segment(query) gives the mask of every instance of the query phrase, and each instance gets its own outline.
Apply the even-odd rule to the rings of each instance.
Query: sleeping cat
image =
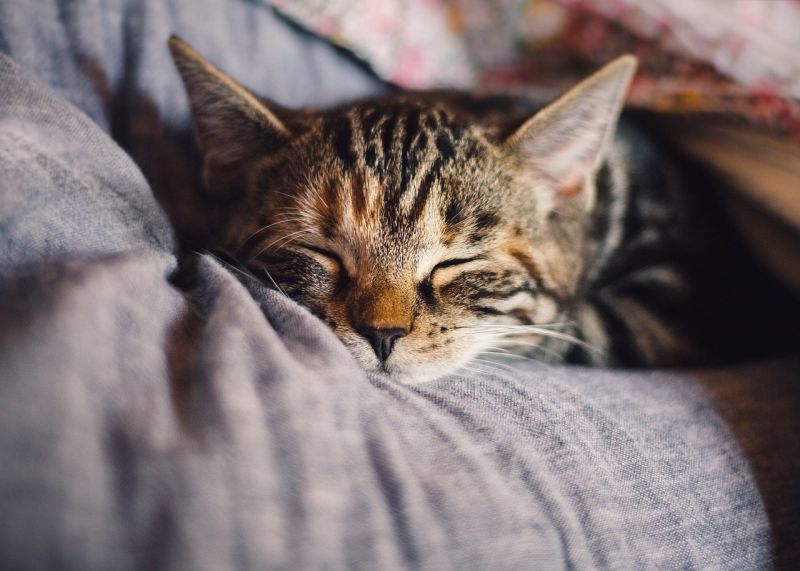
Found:
[[[716,236],[714,205],[697,206],[682,171],[646,137],[631,126],[618,127],[618,119],[636,64],[633,56],[620,57],[541,110],[515,97],[482,97],[453,92],[399,93],[321,111],[288,109],[251,93],[205,60],[175,36],[169,45],[187,90],[204,162],[204,179],[215,221],[208,243],[268,285],[301,303],[331,327],[365,370],[382,372],[401,382],[423,382],[481,361],[481,355],[511,353],[551,362],[569,361],[595,365],[675,365],[703,361],[712,349],[735,350],[744,343],[727,342],[707,325],[743,330],[751,292],[730,295],[722,290],[739,279],[725,269],[731,263],[740,268],[737,256],[706,252]],[[698,175],[693,188],[711,183]]]

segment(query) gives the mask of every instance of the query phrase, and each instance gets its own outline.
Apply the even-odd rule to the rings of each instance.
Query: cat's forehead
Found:
[[[329,157],[324,166],[334,173],[355,173],[357,177],[377,179],[378,185],[386,195],[389,210],[415,192],[423,202],[445,187],[452,189],[462,182],[480,178],[480,173],[492,159],[492,149],[483,136],[482,129],[474,122],[467,121],[445,105],[438,102],[406,96],[362,101],[324,115],[316,134],[322,139],[316,147]],[[467,183],[462,191],[472,188]]]
[[[443,103],[409,96],[396,96],[385,98],[361,101],[321,115],[321,126],[319,133],[330,142],[342,161],[344,167],[349,167],[354,157],[348,152],[363,153],[366,163],[374,168],[380,166],[381,159],[385,162],[411,161],[412,168],[419,164],[421,154],[439,151],[442,160],[463,159],[469,156],[457,156],[457,150],[469,150],[473,154],[479,154],[480,149],[476,144],[477,126],[467,121]]]
[[[313,228],[324,244],[343,246],[343,250],[355,253],[386,268],[416,267],[426,256],[434,258],[451,248],[475,248],[502,229],[498,193],[491,192],[492,185],[503,185],[503,169],[486,155],[491,152],[474,125],[462,121],[445,106],[403,98],[362,102],[323,115],[307,145],[311,160],[304,162],[303,176],[293,176],[295,201],[286,203],[293,214],[313,219]]]
[[[465,221],[471,215],[487,220],[486,211],[496,210],[496,197],[486,188],[503,184],[502,167],[492,160],[491,147],[481,136],[481,130],[474,124],[461,120],[458,115],[444,105],[402,97],[361,102],[323,115],[316,133],[315,153],[326,155],[323,160],[317,160],[315,191],[320,191],[325,203],[318,205],[337,213],[342,220],[350,219],[354,229],[380,228],[388,237],[397,234],[424,236],[448,226],[452,235],[453,226]]]

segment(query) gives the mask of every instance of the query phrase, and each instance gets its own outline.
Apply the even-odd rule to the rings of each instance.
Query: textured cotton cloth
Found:
[[[298,102],[327,103],[383,87],[335,50],[287,25],[261,4],[239,1],[33,3],[7,0],[0,9],[0,60],[0,569],[766,569],[796,553],[797,447],[797,362],[717,373],[631,373],[542,366],[513,359],[475,367],[485,371],[410,388],[364,374],[332,333],[308,312],[284,297],[231,272],[209,255],[198,254],[178,265],[173,232],[152,191],[170,184],[190,186],[193,153],[186,102],[164,44],[174,30],[254,89]]]

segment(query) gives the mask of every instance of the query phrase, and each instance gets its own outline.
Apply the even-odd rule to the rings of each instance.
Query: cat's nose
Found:
[[[407,335],[407,329],[403,327],[387,328],[377,328],[366,326],[362,326],[357,331],[370,342],[375,353],[382,362],[386,361],[393,350],[395,344],[398,339]]]

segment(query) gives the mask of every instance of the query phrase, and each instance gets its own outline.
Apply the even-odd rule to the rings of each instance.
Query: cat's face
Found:
[[[606,133],[598,127],[593,149],[569,147],[573,163],[537,168],[529,159],[530,147],[537,147],[540,125],[526,123],[512,131],[482,122],[463,109],[431,96],[396,95],[319,113],[290,111],[256,98],[204,62],[183,44],[172,46],[189,91],[206,160],[206,179],[212,193],[237,197],[227,203],[216,230],[215,245],[233,255],[256,276],[301,303],[328,324],[366,370],[385,373],[402,382],[422,382],[462,367],[481,369],[474,357],[498,347],[512,326],[546,326],[555,321],[577,287],[583,265],[585,218],[591,209],[591,192],[584,188]],[[577,163],[592,162],[575,174]],[[613,103],[619,106],[619,85]]]
[[[403,381],[422,381],[464,364],[495,341],[489,325],[545,323],[555,320],[557,291],[549,289],[523,227],[532,225],[536,205],[515,204],[519,185],[508,157],[486,138],[482,128],[461,124],[446,108],[405,98],[368,102],[310,118],[304,132],[296,136],[279,156],[267,156],[255,169],[255,186],[225,232],[224,242],[251,271],[312,310],[332,328],[366,370],[385,372]],[[549,283],[557,289],[568,284]]]

